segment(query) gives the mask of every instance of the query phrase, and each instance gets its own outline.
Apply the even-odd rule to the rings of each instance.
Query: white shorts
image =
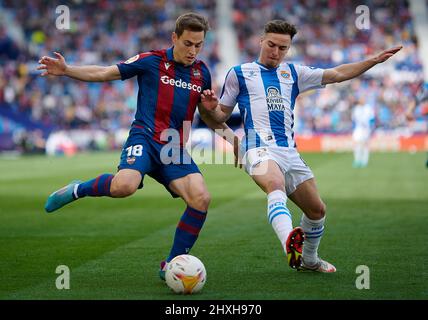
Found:
[[[272,160],[276,162],[280,168],[285,178],[285,187],[287,196],[294,192],[301,183],[314,177],[313,173],[300,156],[299,152],[294,148],[290,148],[274,146],[267,147],[261,147],[248,150],[243,157],[243,161],[246,172],[252,176],[255,166],[267,160]]]
[[[370,137],[370,130],[369,130],[362,128],[358,128],[354,129],[352,137],[355,142],[359,143],[368,141]]]

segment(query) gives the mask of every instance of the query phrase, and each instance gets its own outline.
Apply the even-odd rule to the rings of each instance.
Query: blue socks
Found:
[[[207,212],[202,212],[187,206],[177,226],[172,249],[166,261],[169,262],[175,257],[182,254],[187,254],[190,250],[194,244],[198,237],[200,231],[204,223],[206,218]]]
[[[75,195],[73,195],[77,198],[81,198],[87,196],[97,197],[102,196],[111,196],[110,191],[111,182],[114,176],[115,175],[109,174],[103,174],[94,179],[79,184]]]

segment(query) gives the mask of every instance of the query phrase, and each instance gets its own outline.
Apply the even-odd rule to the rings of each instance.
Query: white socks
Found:
[[[317,253],[320,242],[322,236],[324,231],[324,227],[325,217],[319,220],[312,220],[308,218],[304,213],[301,220],[301,226],[305,233],[305,239],[303,249],[303,259],[306,265],[310,266],[316,264],[318,259],[318,253]]]
[[[267,214],[269,223],[271,224],[280,241],[283,248],[285,248],[285,244],[289,234],[292,229],[292,221],[290,212],[286,205],[287,198],[286,193],[280,190],[276,190],[268,194],[267,199],[268,199]]]
[[[267,212],[268,220],[279,239],[283,248],[284,248],[289,234],[293,228],[291,214],[286,205],[287,197],[283,191],[279,190],[276,190],[268,194],[268,205]],[[305,240],[303,248],[303,259],[306,265],[310,266],[316,264],[318,261],[318,249],[324,230],[325,217],[319,220],[312,220],[302,213],[301,226],[305,234]]]
[[[368,145],[364,147],[362,151],[361,158],[362,164],[363,166],[367,166],[368,165],[369,157],[369,147]]]
[[[357,165],[363,166],[367,166],[369,160],[370,150],[369,146],[367,141],[367,143],[359,143],[355,146],[354,147],[354,164]]]

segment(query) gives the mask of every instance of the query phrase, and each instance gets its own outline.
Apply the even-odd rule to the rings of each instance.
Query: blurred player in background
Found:
[[[279,239],[287,255],[288,262],[291,267],[300,270],[307,270],[330,273],[337,271],[333,265],[319,258],[318,249],[324,230],[326,207],[319,195],[312,172],[299,155],[294,138],[294,106],[298,94],[316,88],[321,88],[328,84],[341,82],[357,77],[377,64],[385,61],[401,49],[401,46],[383,52],[372,58],[360,62],[345,64],[329,69],[322,69],[290,64],[283,61],[291,45],[292,39],[297,32],[295,27],[282,20],[273,20],[266,24],[260,42],[261,48],[258,60],[231,68],[226,77],[219,101],[213,90],[204,90],[202,97],[202,105],[207,109],[210,116],[220,124],[229,118],[236,103],[238,104],[244,124],[245,134],[241,146],[245,154],[243,158],[246,171],[260,188],[267,194],[267,211],[268,219]],[[301,220],[301,226],[293,229],[291,215],[286,203],[289,197],[304,213]]]
[[[417,93],[414,100],[412,102],[408,107],[406,111],[406,117],[408,121],[414,121],[415,119],[415,111],[418,106],[421,106],[421,113],[424,117],[428,118],[428,82],[425,82],[420,88]],[[426,168],[428,168],[428,153],[427,155],[427,160],[425,164]]]
[[[375,114],[372,106],[367,103],[366,102],[364,97],[359,99],[358,104],[354,108],[352,112],[352,119],[354,127],[353,131],[354,153],[354,159],[353,166],[357,168],[365,167],[368,165],[370,150],[370,138],[374,129],[375,121]]]
[[[186,138],[183,133],[183,121],[192,121],[196,106],[200,103],[201,91],[211,89],[211,75],[205,64],[196,58],[202,48],[206,34],[209,29],[208,21],[200,14],[188,13],[177,18],[175,29],[172,35],[173,47],[167,49],[140,53],[122,63],[110,66],[71,66],[66,64],[64,57],[55,52],[56,59],[44,56],[40,60],[38,70],[45,70],[41,75],[67,76],[74,79],[90,82],[97,82],[128,79],[137,76],[139,88],[136,116],[130,130],[129,136],[123,148],[117,174],[103,174],[86,182],[74,181],[50,195],[45,206],[46,212],[52,212],[71,202],[88,196],[93,197],[104,196],[118,198],[130,196],[143,186],[143,179],[146,174],[163,184],[173,197],[181,197],[187,205],[177,227],[172,248],[166,260],[161,262],[160,276],[164,279],[164,273],[167,263],[177,255],[188,253],[197,239],[206,217],[210,199],[202,174],[184,147]],[[162,148],[170,143],[161,134],[170,128],[179,134],[180,140],[173,144],[177,157],[172,163],[165,163],[162,154]],[[208,126],[214,129],[230,129],[225,125],[219,125],[212,121],[206,120]],[[191,159],[186,164],[185,159]]]

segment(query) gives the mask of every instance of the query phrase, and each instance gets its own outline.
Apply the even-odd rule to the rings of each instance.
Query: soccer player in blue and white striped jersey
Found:
[[[356,106],[352,109],[353,132],[352,136],[354,144],[354,158],[353,167],[358,168],[365,168],[368,164],[370,153],[370,139],[374,130],[375,124],[375,112],[373,107],[368,103],[366,101],[365,97],[361,97],[358,102]]]
[[[374,57],[360,62],[341,65],[330,69],[322,69],[282,62],[291,46],[292,37],[298,32],[294,26],[282,20],[273,20],[266,24],[260,42],[261,49],[258,61],[242,64],[231,68],[226,77],[219,101],[213,90],[204,90],[202,96],[202,105],[213,119],[219,123],[225,122],[230,116],[235,105],[238,105],[244,125],[245,135],[241,143],[241,149],[244,153],[243,160],[246,171],[267,195],[267,211],[268,219],[286,252],[289,265],[296,269],[331,273],[336,271],[336,267],[318,257],[318,247],[324,231],[326,208],[318,193],[313,173],[299,155],[294,137],[294,111],[296,99],[300,93],[313,89],[321,88],[328,84],[345,81],[357,77],[377,64],[385,61],[401,49],[401,46],[385,51]],[[304,212],[301,221],[301,226],[293,229],[290,211],[287,206],[288,197]]]

